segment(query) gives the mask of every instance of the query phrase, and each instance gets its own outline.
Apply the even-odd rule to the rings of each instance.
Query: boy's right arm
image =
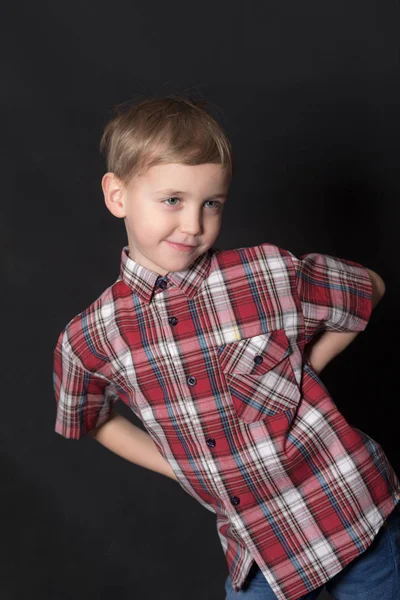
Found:
[[[104,446],[113,452],[131,462],[169,477],[172,479],[177,480],[175,475],[171,467],[161,454],[149,434],[138,427],[120,414],[113,412],[111,418],[97,428],[88,432],[88,434]]]

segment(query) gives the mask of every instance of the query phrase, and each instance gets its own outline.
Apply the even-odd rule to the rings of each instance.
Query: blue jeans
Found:
[[[323,586],[303,596],[297,600],[316,600],[325,588],[335,600],[400,600],[400,504],[397,504],[374,539],[369,548],[350,563]],[[245,582],[244,587],[237,592],[232,588],[230,575],[226,578],[225,587],[226,595],[225,600],[276,600],[276,597],[256,563],[253,563]]]

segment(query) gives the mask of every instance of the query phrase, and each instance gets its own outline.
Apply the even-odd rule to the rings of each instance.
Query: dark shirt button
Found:
[[[190,386],[194,386],[195,385],[197,380],[196,379],[195,377],[191,376],[187,379],[187,381]]]
[[[174,325],[176,325],[178,323],[178,319],[175,317],[169,317],[168,320],[169,324]]]
[[[254,362],[257,364],[261,364],[263,361],[263,357],[260,355],[256,355],[254,359]]]
[[[210,438],[206,440],[207,445],[211,448],[215,447],[216,444],[215,439],[211,438]]]
[[[157,280],[157,284],[159,288],[164,289],[167,287],[168,283],[167,279],[162,277],[159,277]]]
[[[230,500],[233,506],[234,505],[238,505],[240,503],[240,499],[236,496],[232,496],[230,499]]]

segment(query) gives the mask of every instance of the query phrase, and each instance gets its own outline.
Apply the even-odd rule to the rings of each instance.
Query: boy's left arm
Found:
[[[324,331],[307,344],[305,348],[304,355],[306,360],[314,370],[319,374],[331,360],[346,348],[355,338],[361,332],[342,332]],[[385,284],[381,277],[375,272],[366,268],[370,276],[372,287],[372,309],[374,309],[385,293]]]

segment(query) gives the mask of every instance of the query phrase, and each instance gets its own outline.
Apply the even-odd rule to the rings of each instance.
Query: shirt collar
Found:
[[[136,295],[147,304],[150,304],[153,294],[161,293],[164,289],[168,289],[174,285],[177,286],[191,299],[195,296],[204,280],[208,274],[211,264],[211,258],[217,249],[211,247],[205,252],[197,257],[186,269],[179,271],[170,271],[164,276],[141,265],[131,258],[129,254],[129,245],[122,247],[121,255],[120,274],[121,278]],[[166,280],[167,286],[163,288],[158,285],[160,280]]]

